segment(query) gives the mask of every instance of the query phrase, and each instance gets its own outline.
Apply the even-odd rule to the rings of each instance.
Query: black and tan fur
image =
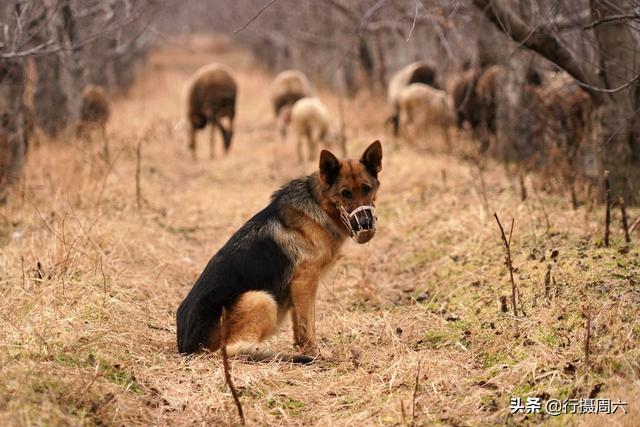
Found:
[[[351,233],[341,221],[338,206],[342,205],[349,212],[362,205],[373,205],[379,185],[378,173],[381,169],[382,149],[377,140],[366,149],[360,160],[339,160],[331,153],[325,150],[321,151],[319,172],[291,181],[273,194],[270,204],[244,224],[212,258],[179,308],[177,314],[178,349],[180,353],[191,354],[205,347],[215,352],[220,346],[219,322],[223,306],[227,309],[226,334],[225,340],[229,354],[245,354],[256,360],[283,360],[300,363],[310,363],[319,353],[315,332],[316,294],[320,278],[337,257],[340,248]],[[300,348],[302,355],[275,354],[261,350],[259,344],[277,331],[279,325],[290,312],[292,320],[294,343]],[[372,233],[357,241],[363,243],[374,237]]]

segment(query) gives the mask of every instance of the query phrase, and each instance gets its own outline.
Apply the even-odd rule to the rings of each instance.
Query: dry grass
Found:
[[[109,132],[113,163],[108,165],[100,158],[100,143],[86,144],[73,140],[50,141],[31,152],[25,177],[8,204],[0,208],[0,425],[131,425],[236,424],[238,418],[224,380],[220,356],[207,354],[185,361],[176,352],[174,311],[209,258],[248,217],[265,205],[271,192],[287,180],[313,170],[315,165],[296,165],[294,144],[279,143],[266,93],[270,77],[246,53],[221,42],[198,37],[185,50],[170,46],[152,55],[149,66],[127,97],[116,100]],[[501,167],[489,164],[483,175],[489,212],[485,210],[477,167],[453,157],[401,147],[391,150],[387,143],[378,208],[379,232],[374,241],[364,246],[346,243],[342,257],[321,285],[318,326],[322,352],[335,358],[310,367],[232,362],[233,375],[250,425],[421,425],[548,424],[633,425],[636,415],[547,417],[540,415],[509,415],[510,396],[559,398],[596,396],[627,400],[631,414],[640,410],[640,253],[635,245],[625,250],[615,215],[611,248],[600,248],[602,211],[571,210],[569,196],[540,194],[552,227],[548,234],[540,203],[535,197],[520,202],[517,180],[506,177]],[[229,157],[209,161],[207,138],[202,134],[198,163],[191,162],[184,133],[174,128],[182,116],[179,101],[182,83],[200,65],[215,60],[226,62],[238,71],[240,90],[237,136]],[[374,138],[389,139],[382,126],[385,112],[381,99],[365,95],[345,103],[350,152],[355,155]],[[508,224],[515,218],[512,248],[516,282],[526,316],[517,318],[499,311],[498,299],[511,293],[502,245],[492,211]],[[590,307],[592,328],[589,365],[584,360],[585,306]],[[142,140],[141,207],[136,206],[136,145]],[[547,264],[552,264],[555,297],[549,302],[543,295]],[[290,331],[283,332],[270,344],[290,351]],[[337,97],[326,91],[319,95],[337,112]],[[454,141],[459,146],[472,144],[459,134]],[[629,208],[632,221],[640,212]]]

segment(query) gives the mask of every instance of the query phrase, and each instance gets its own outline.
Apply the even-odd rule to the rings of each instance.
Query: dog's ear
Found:
[[[382,167],[381,163],[382,159],[382,149],[380,141],[376,140],[366,149],[361,158],[360,161],[363,164],[367,170],[373,177],[377,178],[379,172],[381,171]]]
[[[332,185],[335,181],[339,173],[341,166],[340,162],[335,155],[330,152],[326,150],[322,150],[320,156],[319,168],[320,170],[320,175],[323,181],[329,185]]]

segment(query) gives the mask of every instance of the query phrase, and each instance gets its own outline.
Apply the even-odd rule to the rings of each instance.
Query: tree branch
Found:
[[[631,14],[627,14],[611,15],[598,20],[594,21],[583,27],[584,31],[590,30],[599,25],[611,22],[618,21],[635,20],[640,21],[640,13],[635,13]]]
[[[475,6],[501,31],[507,34],[516,42],[536,52],[557,65],[577,80],[584,83],[583,87],[597,103],[603,99],[601,93],[592,85],[600,80],[594,74],[586,70],[575,61],[571,54],[556,37],[540,27],[532,28],[527,24],[508,6],[502,0],[472,0]]]

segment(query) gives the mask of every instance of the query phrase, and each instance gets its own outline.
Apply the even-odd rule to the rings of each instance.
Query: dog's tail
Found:
[[[276,361],[290,363],[307,365],[314,362],[315,358],[308,355],[280,353],[267,349],[257,344],[240,342],[227,346],[227,354],[230,356],[238,356],[243,357],[247,360],[254,362],[269,362]]]

